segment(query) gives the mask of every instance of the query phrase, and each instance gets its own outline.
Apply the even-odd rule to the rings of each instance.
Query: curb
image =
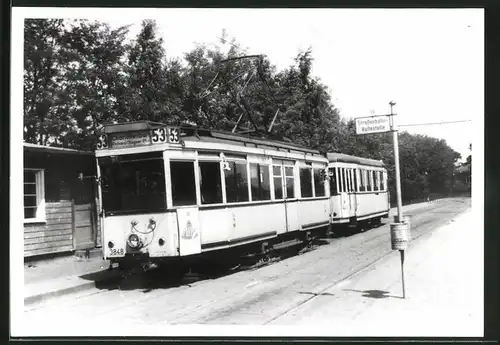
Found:
[[[110,272],[110,276],[100,279],[92,281],[88,281],[80,282],[72,286],[62,288],[55,290],[29,296],[24,298],[24,306],[30,306],[43,301],[57,297],[59,297],[87,290],[94,288],[97,284],[110,281],[117,278],[120,275],[117,269],[116,273]]]

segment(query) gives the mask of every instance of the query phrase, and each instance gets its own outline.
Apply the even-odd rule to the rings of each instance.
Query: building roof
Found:
[[[385,167],[384,163],[382,161],[371,159],[353,156],[345,154],[337,153],[327,153],[327,159],[331,162],[339,162],[359,164],[378,167]]]
[[[55,154],[61,154],[80,155],[93,156],[94,154],[93,152],[89,151],[82,151],[73,149],[56,147],[47,146],[35,144],[27,143],[23,143],[24,149],[25,151],[30,152],[46,153]]]

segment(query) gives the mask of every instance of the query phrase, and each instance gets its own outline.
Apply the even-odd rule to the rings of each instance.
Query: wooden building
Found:
[[[35,257],[41,255],[71,252],[76,250],[100,247],[100,228],[96,211],[96,191],[95,180],[87,177],[95,175],[95,157],[93,152],[87,152],[70,149],[50,147],[25,143],[24,150],[24,258]]]

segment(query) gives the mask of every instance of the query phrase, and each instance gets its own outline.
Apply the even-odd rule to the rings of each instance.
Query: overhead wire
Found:
[[[436,125],[446,124],[457,123],[467,122],[471,122],[473,120],[459,120],[455,121],[449,121],[430,123],[412,124],[399,124],[398,127],[404,127],[417,126]]]

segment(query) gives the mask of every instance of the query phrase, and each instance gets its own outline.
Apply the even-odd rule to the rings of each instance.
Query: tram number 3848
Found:
[[[170,143],[178,143],[179,141],[179,134],[178,129],[161,127],[162,128],[157,128],[153,130],[152,137],[152,142],[155,143],[164,143],[168,141]]]

